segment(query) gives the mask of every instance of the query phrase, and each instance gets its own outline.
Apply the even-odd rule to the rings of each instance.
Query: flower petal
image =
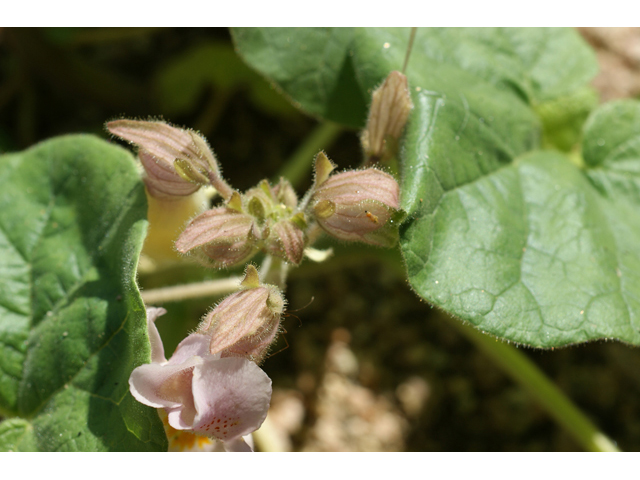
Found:
[[[148,332],[151,348],[151,359],[153,363],[164,363],[167,361],[164,354],[164,350],[162,341],[156,326],[155,325],[155,320],[160,316],[166,314],[165,308],[147,307],[146,311]]]
[[[269,406],[272,391],[270,378],[256,364],[243,358],[232,357],[219,359],[211,357],[193,369],[193,397],[197,413],[193,425],[194,430],[227,442],[252,432],[259,428],[266,417]]]
[[[209,355],[210,338],[205,335],[194,333],[186,337],[176,348],[174,353],[167,363],[170,365],[177,365],[186,362],[189,358],[194,356],[203,357]]]
[[[157,408],[173,408],[180,407],[186,403],[188,405],[193,403],[191,388],[193,367],[203,362],[200,357],[191,357],[188,361],[175,365],[153,363],[140,366],[133,370],[129,379],[130,390],[135,399],[144,404]]]
[[[252,436],[248,435],[245,437],[240,437],[236,439],[223,443],[225,452],[251,452],[254,450],[245,439],[248,437],[250,438]]]

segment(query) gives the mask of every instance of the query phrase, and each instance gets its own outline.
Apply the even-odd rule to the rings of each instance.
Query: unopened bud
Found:
[[[272,190],[277,202],[279,202],[281,205],[290,209],[294,209],[297,205],[298,201],[297,195],[290,182],[282,177],[279,182]]]
[[[178,196],[192,193],[201,185],[212,184],[225,199],[231,195],[232,189],[222,178],[214,155],[204,138],[194,131],[175,127],[161,121],[141,121],[124,119],[106,123],[106,127],[113,134],[138,146],[140,159],[147,174],[147,185],[151,194],[170,195]]]
[[[302,214],[297,215],[299,216],[286,220],[281,220],[271,227],[269,236],[266,241],[267,249],[268,253],[285,259],[290,263],[297,265],[302,261],[305,247],[305,242],[304,227],[305,223]]]
[[[150,195],[159,198],[171,198],[189,196],[199,189],[200,185],[185,180],[178,174],[173,166],[165,162],[159,161],[147,151],[141,148],[138,152],[138,156],[146,173],[143,180]]]
[[[375,90],[372,95],[372,101],[366,128],[361,139],[364,151],[370,159],[382,159],[385,155],[385,148],[387,137],[391,137],[395,140],[399,139],[401,135],[413,105],[411,100],[406,76],[398,71],[392,71],[384,81],[382,85]]]
[[[302,261],[305,244],[305,238],[306,220],[303,212],[294,213],[298,202],[297,196],[291,184],[286,179],[282,179],[275,187],[271,187],[266,180],[261,181],[257,186],[247,191],[244,195],[245,212],[254,218],[256,226],[260,229],[261,247],[269,254],[280,257],[290,263],[298,264]]]
[[[209,335],[211,339],[210,350],[212,354],[221,353],[221,357],[229,357],[234,356],[243,357],[258,363],[264,359],[269,347],[274,340],[278,332],[281,317],[285,304],[284,298],[276,286],[268,285],[260,285],[258,277],[258,273],[254,266],[248,265],[243,283],[242,290],[227,297],[212,311],[206,316],[198,329],[198,333]]]
[[[397,231],[393,222],[398,217],[399,205],[399,187],[397,182],[391,175],[374,168],[362,170],[348,171],[331,176],[316,189],[311,200],[312,212],[319,225],[330,234],[342,240],[359,241],[374,245],[391,246],[397,241]]]
[[[189,224],[178,238],[175,245],[178,252],[183,253],[193,252],[202,263],[218,268],[229,267],[249,260],[257,251],[257,240],[253,217],[228,207],[219,207],[207,211],[198,216]]]

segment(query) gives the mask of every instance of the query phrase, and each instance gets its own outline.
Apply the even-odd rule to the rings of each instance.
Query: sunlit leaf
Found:
[[[0,450],[83,451],[110,450],[166,450],[166,439],[156,410],[139,405],[128,392],[128,378],[133,368],[150,360],[144,307],[135,282],[135,272],[146,229],[146,199],[133,159],[126,151],[90,136],[70,136],[47,141],[23,152],[0,156],[0,334],[0,409],[4,417],[13,417],[0,424]]]

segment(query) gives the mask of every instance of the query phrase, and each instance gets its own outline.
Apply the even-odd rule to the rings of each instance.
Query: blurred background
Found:
[[[284,333],[262,367],[273,380],[274,391],[268,426],[257,444],[261,449],[304,451],[557,451],[580,450],[579,446],[518,386],[460,334],[449,317],[421,301],[406,285],[400,252],[325,242],[335,250],[334,258],[319,264],[306,261],[288,277],[289,314],[283,320]],[[91,28],[0,29],[0,153],[21,150],[49,137],[73,133],[88,133],[110,140],[102,125],[115,118],[162,119],[199,130],[210,142],[231,185],[243,191],[264,178],[276,179],[308,155],[308,167],[296,170],[295,186],[301,195],[311,183],[311,158],[321,148],[342,168],[357,167],[362,161],[357,132],[324,124],[300,112],[237,57],[227,29],[179,28]],[[598,342],[552,351],[522,349],[622,450],[640,450],[640,352],[635,348],[612,342]],[[597,51],[602,71],[593,83],[603,100],[640,96],[640,28],[587,28],[578,30]],[[168,354],[218,299],[210,297],[163,305],[170,312],[158,321]],[[139,274],[142,289],[217,278],[227,275],[183,262]]]

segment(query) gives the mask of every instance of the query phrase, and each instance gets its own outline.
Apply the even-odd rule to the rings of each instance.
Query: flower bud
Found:
[[[123,119],[106,123],[106,127],[113,134],[138,146],[140,158],[147,175],[145,182],[151,195],[178,196],[188,195],[198,189],[200,185],[212,184],[224,198],[228,198],[233,191],[222,178],[214,155],[204,138],[194,131],[174,127],[164,122],[156,121],[140,121]]]
[[[146,173],[143,179],[148,191],[151,196],[159,198],[171,198],[189,196],[199,189],[200,185],[185,181],[175,170],[174,166],[164,162],[160,162],[147,151],[141,148],[138,153],[139,158]]]
[[[304,213],[300,212],[294,214],[298,201],[296,193],[290,183],[282,178],[275,187],[271,187],[268,182],[264,180],[244,194],[245,211],[254,218],[256,226],[260,229],[261,247],[269,254],[280,257],[290,263],[298,264],[302,261],[305,245],[305,236],[306,222]]]
[[[257,252],[257,236],[259,232],[255,229],[254,220],[251,216],[228,207],[223,206],[206,211],[198,216],[189,224],[178,238],[175,244],[177,251],[184,254],[193,251],[202,263],[218,268],[222,268],[232,266],[248,260]]]
[[[399,139],[406,123],[410,112],[413,107],[408,88],[407,77],[398,71],[392,71],[384,81],[382,85],[375,90],[372,95],[372,101],[366,128],[362,135],[361,142],[367,157],[375,161],[385,157],[385,149],[387,138]]]
[[[311,208],[314,216],[319,225],[330,234],[342,240],[359,241],[378,246],[392,246],[397,241],[397,232],[393,223],[399,211],[399,185],[391,175],[373,168],[363,170],[348,171],[333,175],[317,187],[311,200]]]
[[[282,177],[279,182],[272,190],[277,202],[278,202],[283,206],[290,209],[295,209],[297,205],[298,201],[297,195],[290,182]]]
[[[269,236],[266,241],[266,250],[271,254],[285,259],[290,263],[297,265],[302,261],[305,246],[304,223],[303,215],[301,213],[291,219],[281,220],[271,227]]]
[[[226,297],[214,310],[207,314],[197,331],[211,337],[210,350],[211,354],[221,353],[221,358],[228,357],[243,357],[259,364],[264,358],[270,345],[274,341],[278,331],[281,317],[285,304],[285,300],[277,287],[270,285],[260,285],[258,273],[254,266],[248,265],[242,285],[242,290]]]

